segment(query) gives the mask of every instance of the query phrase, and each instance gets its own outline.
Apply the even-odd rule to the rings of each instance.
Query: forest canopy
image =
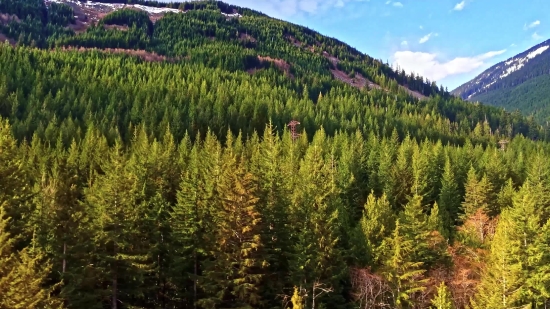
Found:
[[[338,41],[302,27],[275,20],[256,12],[214,1],[173,4],[138,1],[143,5],[176,7],[187,13],[168,13],[154,22],[144,11],[123,9],[107,14],[84,31],[73,31],[75,9],[67,4],[45,4],[40,1],[0,0],[0,12],[19,16],[1,27],[0,31],[17,42],[0,44],[0,308],[314,308],[546,308],[550,293],[550,149],[546,129],[529,118],[492,107],[464,102],[423,78],[398,72]],[[362,87],[336,79],[335,72],[359,80],[363,76],[378,87]],[[294,133],[288,125],[292,120],[300,122]],[[239,19],[225,16],[237,12]]]

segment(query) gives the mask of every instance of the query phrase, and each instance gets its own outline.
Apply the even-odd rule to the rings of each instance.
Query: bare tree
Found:
[[[313,283],[312,290],[312,309],[315,309],[316,301],[316,299],[320,296],[325,293],[329,293],[334,291],[335,290],[331,287],[325,287],[325,284],[320,282],[317,280]]]
[[[389,308],[391,307],[387,300],[391,290],[384,278],[378,275],[371,273],[370,269],[353,268],[351,271],[351,281],[353,289],[353,293],[352,295],[359,304],[359,308]]]

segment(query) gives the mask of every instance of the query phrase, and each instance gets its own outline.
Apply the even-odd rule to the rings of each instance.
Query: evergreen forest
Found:
[[[1,25],[0,33],[10,39],[0,46],[0,308],[223,309],[235,308],[286,309],[422,308],[457,309],[547,308],[550,303],[550,166],[547,128],[526,117],[494,107],[466,102],[420,76],[408,75],[337,40],[250,10],[212,1],[167,4],[150,1],[131,1],[142,5],[178,8],[183,13],[168,13],[154,22],[144,11],[123,9],[107,14],[84,31],[73,31],[75,8],[66,3],[44,3],[40,0],[0,0]],[[357,79],[364,78],[376,85],[361,86],[335,78],[335,72]],[[300,122],[294,130],[288,125],[291,121]]]

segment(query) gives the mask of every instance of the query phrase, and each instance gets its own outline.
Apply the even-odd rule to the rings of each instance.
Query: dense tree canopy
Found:
[[[550,152],[543,129],[528,119],[494,108],[466,103],[420,78],[404,75],[340,42],[301,27],[274,20],[256,12],[215,2],[185,3],[181,8],[186,14],[170,13],[153,24],[144,12],[120,9],[81,33],[45,33],[47,26],[71,23],[69,7],[61,3],[45,7],[41,2],[0,0],[0,11],[28,17],[4,26],[0,31],[24,36],[15,47],[7,43],[0,45],[0,296],[0,308],[429,308],[546,308],[550,302],[550,237],[550,166],[547,159]],[[381,88],[358,88],[334,79],[330,69],[364,75],[379,84]],[[420,100],[398,86],[405,84],[430,96]],[[294,136],[287,126],[292,119],[300,122]],[[139,2],[144,4],[177,7],[181,5]],[[226,18],[234,9],[242,18]]]

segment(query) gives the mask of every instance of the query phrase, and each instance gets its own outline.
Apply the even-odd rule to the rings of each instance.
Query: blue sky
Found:
[[[550,0],[544,0],[346,0],[224,0],[229,3],[258,10],[271,16],[308,27],[326,35],[337,38],[375,58],[397,64],[408,72],[413,71],[447,87],[451,90],[468,81],[492,65],[515,55],[533,46],[550,38]]]

